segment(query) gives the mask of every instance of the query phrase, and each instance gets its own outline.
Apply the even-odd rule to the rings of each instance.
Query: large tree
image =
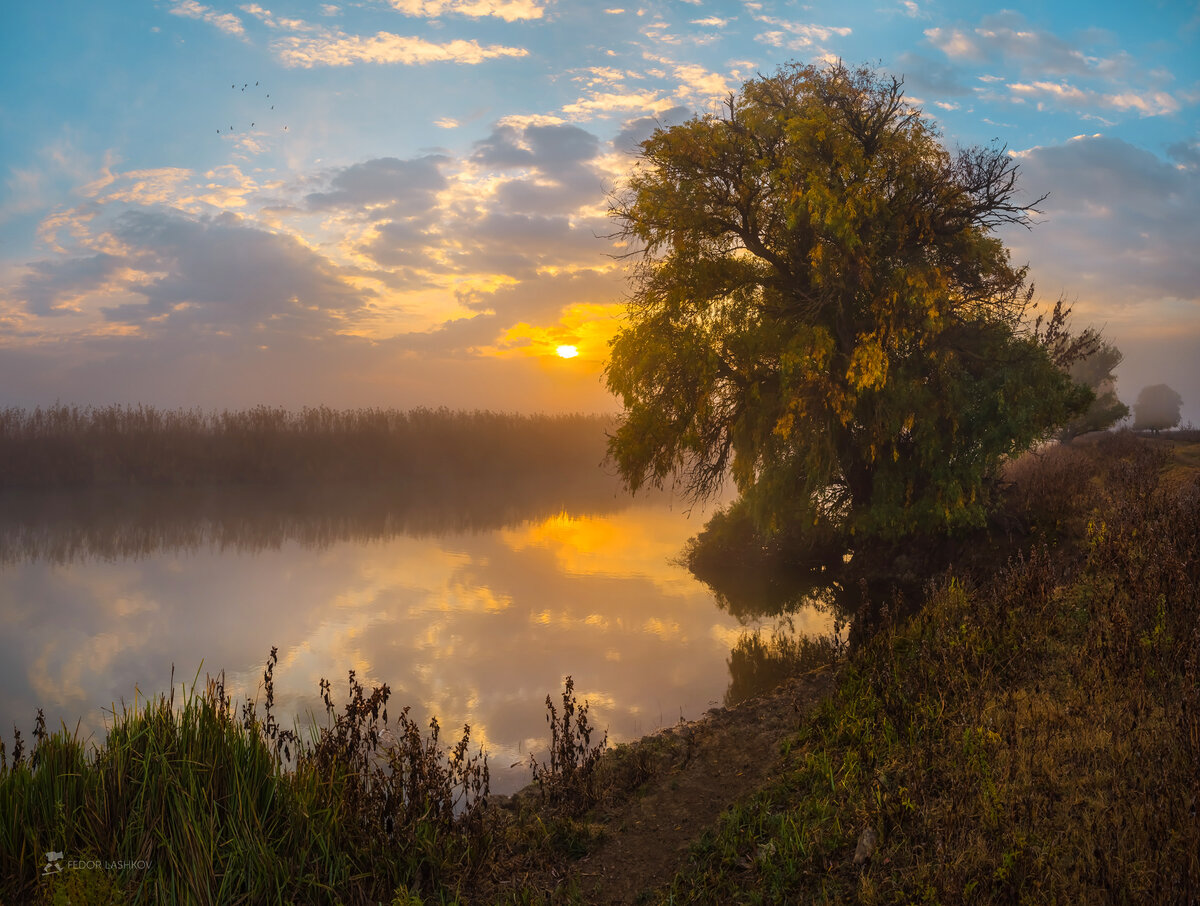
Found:
[[[947,152],[932,124],[905,101],[900,80],[838,64],[821,68],[793,65],[746,83],[719,115],[706,115],[657,132],[642,144],[638,166],[611,208],[635,268],[626,324],[614,339],[605,379],[626,409],[609,449],[631,489],[675,479],[695,498],[718,490],[729,469],[756,524],[766,533],[814,526],[826,535],[894,538],[917,532],[938,533],[981,523],[988,507],[990,482],[1002,459],[1025,448],[1084,408],[1091,396],[1064,373],[1078,349],[1058,320],[1053,338],[1025,322],[1033,291],[992,230],[1002,224],[1027,224],[1032,207],[1017,202],[1015,161],[999,148]]]

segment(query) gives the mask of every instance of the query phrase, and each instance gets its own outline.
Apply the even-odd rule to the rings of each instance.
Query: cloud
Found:
[[[147,283],[129,288],[145,300],[104,309],[106,320],[164,328],[180,322],[190,328],[241,328],[256,332],[274,333],[297,330],[307,333],[338,328],[337,318],[361,307],[373,293],[353,287],[330,261],[290,236],[266,232],[228,214],[212,218],[193,218],[169,211],[132,210],[118,216],[113,233],[132,249],[131,263],[154,275]]]
[[[960,72],[956,67],[939,61],[935,61],[915,52],[905,52],[897,59],[899,74],[903,76],[906,87],[910,87],[920,93],[937,96],[959,96],[969,94],[972,90],[964,81]]]
[[[1029,26],[1019,13],[1007,11],[998,14],[985,16],[977,26],[936,27],[925,30],[924,34],[930,43],[951,58],[980,61],[985,60],[1004,60],[1017,62],[1038,73],[1077,75],[1105,71],[1112,72],[1119,68],[1120,60],[1088,56],[1080,49],[1050,32]]]
[[[532,0],[387,0],[395,10],[408,16],[433,18],[448,13],[476,18],[491,16],[508,21],[540,19],[544,14],[544,6]]]
[[[266,9],[255,3],[251,3],[239,7],[245,12],[255,17],[268,27],[272,29],[282,29],[295,32],[320,34],[327,35],[328,31],[324,26],[311,24],[301,19],[274,16],[270,10]]]
[[[561,176],[581,163],[594,159],[598,153],[600,144],[596,136],[577,126],[569,124],[528,125],[522,129],[510,126],[499,126],[487,139],[477,142],[473,159],[485,165],[506,168],[535,166],[544,172]]]
[[[563,106],[563,111],[573,115],[590,116],[635,111],[662,112],[674,106],[674,101],[653,89],[642,91],[614,92],[597,92],[587,97],[581,97],[577,101]]]
[[[311,334],[341,330],[349,317],[373,299],[374,291],[352,285],[340,268],[293,236],[266,231],[231,214],[200,218],[172,208],[132,206],[113,218],[105,231],[85,244],[105,244],[111,251],[85,255],[71,254],[27,264],[25,275],[11,288],[11,297],[27,314],[39,317],[70,314],[89,316],[74,332],[77,337],[114,332],[162,335],[232,331],[243,342],[251,342],[254,335]]]
[[[718,100],[722,100],[730,94],[731,89],[725,77],[695,64],[687,64],[674,67],[674,74],[681,82],[675,93],[677,98],[690,100],[701,105],[706,105]]]
[[[677,106],[668,109],[656,116],[639,117],[626,122],[611,143],[616,150],[624,152],[633,152],[659,128],[664,128],[686,121],[693,113],[687,107]]]
[[[41,316],[55,316],[77,312],[76,304],[80,297],[105,284],[123,265],[121,258],[105,253],[90,256],[73,258],[60,263],[41,261],[28,265],[28,272],[18,285],[16,295],[18,300],[24,302],[29,312]]]
[[[1008,88],[1014,98],[1035,100],[1040,109],[1047,103],[1079,109],[1094,108],[1104,108],[1122,111],[1135,111],[1144,117],[1176,113],[1180,108],[1180,103],[1167,92],[1149,92],[1142,94],[1132,91],[1109,94],[1080,88],[1066,82],[1037,81],[1032,83],[1010,83]]]
[[[441,170],[449,159],[443,155],[427,155],[419,158],[404,160],[393,158],[374,159],[339,169],[330,178],[327,191],[309,193],[304,199],[310,210],[348,209],[363,217],[393,217],[428,211],[435,204],[437,195],[447,184]]]
[[[929,43],[950,59],[952,65],[928,80],[931,85],[958,88],[959,77],[955,68],[970,64],[1015,67],[1015,78],[1008,80],[994,74],[976,75],[989,86],[1008,81],[1006,94],[980,88],[986,97],[1018,103],[1035,102],[1040,110],[1049,105],[1079,110],[1106,110],[1152,116],[1176,113],[1183,107],[1180,98],[1163,89],[1171,74],[1160,70],[1141,71],[1126,52],[1106,55],[1090,54],[1084,41],[1107,42],[1111,37],[1094,31],[1082,33],[1079,44],[1071,43],[1050,32],[1030,26],[1019,13],[1008,11],[984,17],[976,27],[957,25],[926,29],[924,34]],[[915,83],[919,84],[925,76],[914,66]],[[916,55],[905,55],[914,62],[924,62]]]
[[[1166,381],[1185,397],[1185,418],[1200,419],[1200,312],[1200,261],[1194,253],[1200,246],[1200,168],[1187,168],[1116,138],[1088,134],[1058,145],[1031,148],[1018,154],[1021,184],[1031,196],[1049,190],[1049,196],[1040,206],[1044,213],[1030,231],[1014,228],[1002,234],[1016,262],[1028,262],[1043,299],[1063,295],[1074,304],[1076,323],[1100,327],[1126,356],[1118,371],[1118,391],[1130,403],[1141,386]]]
[[[1193,251],[1200,246],[1200,223],[1194,213],[1200,209],[1200,171],[1181,168],[1117,138],[1095,135],[1077,137],[1062,145],[1033,148],[1019,154],[1022,185],[1032,193],[1051,192],[1043,206],[1046,224],[1034,227],[1032,233],[1016,232],[1011,238],[1015,248],[1038,262],[1037,270],[1052,274],[1052,280],[1067,292],[1099,297],[1120,309],[1146,301],[1174,297],[1200,306],[1200,262]]]
[[[195,19],[206,22],[216,27],[227,34],[238,36],[244,36],[244,29],[240,20],[235,15],[228,13],[218,13],[194,0],[177,0],[168,12],[178,16]]]
[[[1168,154],[1176,161],[1179,168],[1195,170],[1200,168],[1200,140],[1175,142],[1167,148]]]
[[[819,44],[827,41],[835,35],[842,37],[850,35],[852,31],[849,27],[817,25],[795,22],[757,14],[754,19],[764,24],[775,27],[771,30],[760,34],[755,39],[774,47],[785,47],[791,50],[820,49]]]
[[[83,202],[42,221],[48,257],[24,264],[0,291],[5,353],[0,372],[7,394],[26,400],[87,399],[81,388],[103,388],[104,398],[142,399],[161,405],[239,405],[269,400],[291,405],[321,401],[339,405],[512,405],[527,398],[529,407],[608,408],[598,373],[613,306],[623,293],[622,267],[608,255],[606,199],[618,156],[594,132],[555,116],[507,117],[463,156],[433,153],[406,158],[380,157],[299,175],[286,183],[260,184],[233,166],[200,174],[181,169],[119,171],[111,165],[83,177]],[[553,338],[583,344],[570,381],[545,388],[540,359]],[[238,205],[239,214],[213,212],[217,204]],[[667,102],[664,113],[686,115],[685,109]]]
[[[480,45],[477,41],[458,39],[439,44],[417,37],[400,35],[381,31],[370,37],[339,33],[313,37],[293,35],[276,40],[271,47],[282,64],[290,67],[347,66],[362,62],[419,65],[437,62],[449,62],[475,65],[489,59],[505,57],[523,57],[528,55],[527,49],[497,45]]]

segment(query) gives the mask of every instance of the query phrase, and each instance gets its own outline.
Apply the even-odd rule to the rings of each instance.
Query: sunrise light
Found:
[[[556,353],[559,357],[566,358],[573,358],[579,355],[576,345],[559,345],[556,349]]]

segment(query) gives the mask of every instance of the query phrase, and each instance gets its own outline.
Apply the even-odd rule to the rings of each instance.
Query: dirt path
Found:
[[[586,903],[607,906],[636,903],[643,894],[669,882],[682,865],[691,844],[731,804],[765,782],[779,759],[779,743],[796,728],[799,718],[822,700],[833,688],[833,671],[826,670],[793,679],[772,693],[727,709],[715,709],[703,718],[662,732],[679,736],[685,743],[682,762],[649,781],[632,799],[600,816],[606,837],[597,849],[576,864],[573,875]]]

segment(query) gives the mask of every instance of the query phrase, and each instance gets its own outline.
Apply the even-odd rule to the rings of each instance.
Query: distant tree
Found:
[[[1134,406],[1134,419],[1133,430],[1150,430],[1156,433],[1162,429],[1168,429],[1178,425],[1181,418],[1182,396],[1165,384],[1146,386],[1139,394]]]
[[[695,499],[713,494],[730,470],[754,523],[766,534],[807,526],[816,536],[897,538],[913,533],[940,533],[982,523],[990,503],[991,480],[1003,459],[1026,448],[1084,410],[1091,396],[1064,372],[1093,336],[1071,338],[1063,318],[1039,331],[1025,320],[1033,290],[992,230],[1002,224],[1028,224],[1032,206],[1016,202],[1016,162],[1001,148],[946,151],[934,126],[904,100],[901,80],[838,64],[820,68],[795,64],[746,83],[722,112],[658,131],[642,144],[639,165],[611,209],[637,263],[626,326],[615,336],[605,379],[625,408],[609,450],[631,490],[673,477]]]
[[[1059,434],[1059,439],[1065,442],[1081,434],[1105,430],[1129,415],[1129,407],[1120,401],[1116,394],[1116,383],[1115,370],[1123,359],[1123,354],[1111,342],[1100,342],[1090,354],[1080,358],[1068,368],[1068,373],[1075,382],[1091,389],[1095,397],[1085,413],[1067,423]]]

